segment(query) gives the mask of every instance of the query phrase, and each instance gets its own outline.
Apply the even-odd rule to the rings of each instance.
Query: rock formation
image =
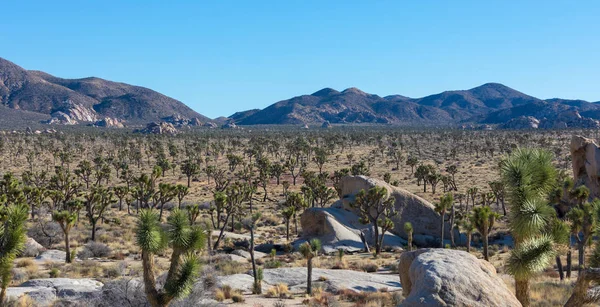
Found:
[[[355,252],[364,250],[365,246],[361,238],[361,231],[369,245],[373,247],[374,241],[374,230],[372,226],[361,224],[357,215],[341,208],[329,207],[331,208],[309,208],[301,215],[302,239],[295,242],[294,245],[297,246],[307,240],[314,238],[320,239],[322,243],[322,248],[325,253],[329,253],[336,252],[339,248],[349,252]],[[383,247],[399,248],[406,245],[407,241],[389,232],[384,236]]]
[[[105,118],[98,121],[93,124],[93,126],[99,127],[116,128],[123,128],[125,127],[122,121],[113,118],[107,117],[105,117]]]
[[[581,136],[573,136],[571,140],[570,149],[572,160],[572,164],[575,187],[582,185],[584,185],[590,189],[590,198],[595,198],[600,197],[600,184],[599,180],[600,168],[600,149],[594,141]]]
[[[501,129],[526,130],[529,129],[537,129],[540,123],[540,121],[534,117],[530,116],[521,116],[516,118],[515,118],[500,126]]]
[[[407,238],[404,228],[404,222],[411,222],[413,226],[413,236],[415,244],[423,246],[434,244],[440,234],[440,218],[439,214],[435,212],[434,207],[431,203],[424,199],[401,188],[392,186],[381,180],[370,178],[363,176],[348,176],[341,179],[340,185],[342,198],[338,203],[332,206],[340,206],[347,210],[352,211],[356,210],[349,205],[354,202],[356,194],[363,190],[367,190],[375,186],[380,186],[386,188],[390,196],[395,198],[395,206],[398,213],[393,219],[395,227],[390,231],[393,233],[405,239]],[[447,228],[445,233],[449,234],[449,228]]]
[[[156,123],[157,122],[152,122],[147,125],[144,129],[134,131],[136,132],[148,134],[176,134],[179,132],[178,131],[172,124],[164,122]]]
[[[416,251],[402,253],[400,258],[399,267],[400,280],[405,298],[400,306],[457,306],[482,307],[505,306],[522,306],[506,285],[496,274],[494,266],[487,261],[481,260],[466,252],[448,249],[420,249]]]
[[[57,299],[67,301],[75,304],[95,297],[101,294],[103,283],[90,279],[49,278],[45,279],[33,279],[26,282],[17,287],[11,287],[7,288],[7,294],[8,298],[16,299],[24,295],[28,295],[37,305],[44,306],[51,306]]]

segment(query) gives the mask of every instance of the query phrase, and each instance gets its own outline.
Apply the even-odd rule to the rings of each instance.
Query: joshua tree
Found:
[[[64,234],[65,248],[66,255],[65,260],[66,263],[71,263],[72,261],[69,239],[69,234],[72,228],[76,224],[78,214],[77,213],[81,207],[81,203],[78,201],[72,201],[66,204],[67,210],[54,211],[52,215],[52,219],[59,224]]]
[[[409,222],[405,222],[404,226],[404,230],[407,236],[408,246],[409,251],[412,251],[413,232],[413,227],[411,223]]]
[[[6,294],[6,289],[11,281],[11,273],[14,261],[17,255],[21,252],[24,247],[26,236],[26,230],[25,225],[28,215],[28,210],[27,206],[19,204],[13,204],[0,207],[0,294],[0,305],[4,306]]]
[[[517,149],[501,161],[501,174],[506,186],[507,195],[511,206],[509,224],[515,243],[515,248],[511,253],[508,264],[510,273],[515,277],[516,296],[523,306],[530,307],[529,283],[531,278],[546,267],[554,256],[553,238],[548,235],[546,230],[555,213],[554,209],[549,206],[545,197],[553,190],[556,179],[557,173],[552,163],[552,157],[549,152],[537,149]]]
[[[466,241],[467,252],[471,252],[471,246],[472,234],[476,229],[472,222],[467,218],[462,221],[461,226],[462,230],[465,232],[466,236],[467,242]]]
[[[598,213],[600,209],[600,200],[597,199],[592,202],[585,202],[578,205],[570,210],[567,216],[571,223],[572,232],[577,242],[579,261],[579,270],[583,269],[585,266],[585,249],[597,229],[598,221]],[[585,195],[583,199],[588,199]],[[585,189],[589,192],[589,190]]]
[[[417,158],[413,156],[409,156],[406,161],[406,163],[411,169],[411,176],[414,172],[414,168],[419,164],[419,162]]]
[[[374,235],[376,250],[376,255],[379,255],[383,246],[383,240],[386,229],[390,229],[393,225],[391,218],[397,214],[395,207],[395,197],[389,197],[387,190],[383,187],[379,187],[375,186],[367,191],[361,190],[356,196],[355,202],[351,204],[351,206],[358,209],[362,224],[363,223],[372,223],[374,230]],[[383,228],[380,236],[379,227]]]
[[[483,249],[484,259],[489,262],[488,243],[489,233],[492,229],[494,225],[495,221],[499,216],[497,213],[493,212],[489,206],[483,206],[474,208],[472,213],[470,217],[471,222],[477,230],[481,235],[483,239]]]
[[[198,175],[200,171],[200,166],[192,160],[188,159],[180,167],[182,172],[187,178],[187,185],[188,189],[190,187],[191,179],[194,176]]]
[[[100,187],[95,187],[85,196],[85,206],[86,216],[92,228],[91,241],[95,241],[96,229],[97,222],[104,216],[105,211],[111,204],[115,202],[113,199],[113,192],[107,189]]]
[[[296,212],[296,207],[294,206],[285,206],[282,210],[282,214],[285,220],[286,226],[286,240],[289,241],[289,235],[290,223],[291,219],[295,216]]]
[[[440,214],[441,220],[441,226],[440,247],[443,248],[444,246],[444,237],[445,221],[445,217],[446,213],[453,205],[453,195],[450,193],[446,194],[441,197],[439,202],[435,204],[435,211]]]
[[[253,273],[254,279],[253,290],[253,294],[262,294],[262,279],[257,269],[254,253],[254,248],[255,244],[254,239],[254,232],[258,221],[261,217],[261,213],[255,213],[250,217],[244,220],[243,224],[250,232],[250,247],[249,247],[251,259]]]
[[[175,186],[176,195],[178,200],[178,208],[181,209],[182,202],[186,195],[187,196],[189,193],[189,188],[186,186],[179,184]]]
[[[193,253],[204,248],[205,244],[205,232],[202,228],[190,225],[187,213],[178,209],[174,209],[168,218],[166,225],[161,226],[158,214],[153,210],[142,210],[138,222],[136,232],[137,245],[142,249],[142,259],[144,283],[146,295],[151,306],[156,307],[168,306],[173,299],[187,296],[190,293],[200,267],[200,259]],[[155,273],[154,255],[166,249],[168,247],[172,248],[169,270],[162,290],[157,288]]]
[[[312,295],[312,261],[314,257],[317,257],[321,249],[321,241],[317,239],[313,239],[309,242],[305,242],[301,244],[299,250],[302,255],[307,259],[307,294]]]
[[[129,188],[128,190],[127,186],[118,186],[113,188],[114,194],[119,200],[119,211],[123,210],[122,209],[122,205],[123,201],[127,197],[129,193]]]

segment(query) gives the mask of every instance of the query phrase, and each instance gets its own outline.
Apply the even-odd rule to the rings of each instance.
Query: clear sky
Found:
[[[2,2],[0,18],[0,56],[28,69],[42,70],[60,77],[72,78],[94,76],[148,87],[180,100],[208,117],[227,116],[236,111],[264,107],[280,100],[330,87],[340,90],[353,86],[382,96],[393,94],[419,97],[452,89],[467,89],[489,82],[498,82],[539,98],[578,98],[593,101],[600,101],[600,1],[439,0],[349,1],[304,0],[252,1],[82,0],[72,1],[15,0]]]

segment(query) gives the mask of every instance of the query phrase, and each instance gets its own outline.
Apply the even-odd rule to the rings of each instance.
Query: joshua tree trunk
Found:
[[[521,303],[523,307],[529,307],[530,305],[529,284],[529,280],[517,280],[516,278],[515,282],[516,296],[517,298]]]
[[[65,256],[66,263],[70,263],[72,262],[70,249],[69,238],[69,233],[67,232],[65,232],[64,239],[65,239],[65,243],[66,257]]]
[[[484,229],[483,240],[483,247],[484,259],[489,262],[489,254],[488,250],[489,244],[488,239],[488,229]]]
[[[251,234],[250,243],[250,253],[252,266],[253,274],[254,279],[253,294],[261,294],[262,292],[262,287],[261,282],[259,278],[256,266],[254,251],[254,225],[250,230],[250,236]]]
[[[470,252],[471,250],[471,244],[472,234],[471,232],[467,232],[466,234],[467,240],[466,244],[467,252]]]
[[[309,257],[307,260],[307,294],[311,295],[312,293],[312,257]]]
[[[588,290],[590,286],[591,281],[598,280],[600,277],[600,269],[584,269],[580,271],[572,295],[564,306],[567,307],[579,307],[589,303],[590,296]]]
[[[375,255],[377,256],[380,254],[381,250],[381,244],[379,236],[379,228],[377,225],[377,221],[373,222],[374,226],[375,245],[376,250],[375,251]]]
[[[572,266],[572,253],[570,248],[567,253],[567,257],[566,264],[567,268],[566,273],[566,278],[569,279],[571,278]]]
[[[564,272],[560,255],[557,255],[556,258],[557,270],[558,268],[559,276],[561,281],[564,280]]]
[[[227,221],[229,218],[229,216],[226,216],[226,219],[222,227],[221,227],[219,235],[213,247],[213,250],[215,250],[217,249],[222,237],[223,237],[224,230],[227,225]]]
[[[163,302],[163,299],[156,288],[156,283],[154,273],[154,258],[152,254],[142,250],[143,269],[144,285],[145,291],[148,301],[152,307],[160,307],[167,306],[169,302]]]
[[[440,248],[444,248],[444,225],[445,213],[442,213],[441,216],[441,231],[440,244]]]
[[[578,265],[579,263],[578,271],[581,272],[585,266],[585,244],[582,240],[582,242],[578,243]]]
[[[289,226],[290,222],[289,219],[286,219],[286,240],[289,241],[289,232],[290,224]]]

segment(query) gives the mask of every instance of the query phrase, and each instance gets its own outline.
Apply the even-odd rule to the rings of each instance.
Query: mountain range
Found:
[[[588,117],[596,120],[600,119],[600,103],[580,100],[554,99],[543,100],[523,93],[498,83],[489,83],[467,90],[448,91],[420,98],[411,98],[400,95],[394,95],[382,97],[364,92],[356,88],[351,88],[341,91],[325,88],[312,94],[299,96],[273,104],[262,110],[255,109],[236,113],[228,118],[240,125],[269,124],[318,124],[326,122],[336,124],[360,123],[406,125],[451,125],[471,123],[484,124],[502,124],[521,117],[533,117],[539,120],[553,120],[565,112],[572,112],[575,116]]]
[[[92,77],[79,79],[65,79],[53,76],[44,72],[27,70],[7,60],[0,58],[0,115],[11,114],[13,118],[30,118],[36,120],[46,119],[50,121],[53,117],[59,124],[71,119],[71,123],[84,122],[95,122],[106,118],[131,123],[145,123],[159,120],[164,117],[169,116],[192,118],[197,118],[201,121],[208,121],[207,117],[199,114],[181,102],[146,88]]]
[[[400,95],[380,96],[364,92],[356,88],[350,88],[340,91],[330,88],[325,88],[311,94],[298,96],[277,102],[263,109],[254,109],[238,112],[228,117],[220,117],[213,120],[196,112],[181,102],[147,88],[92,77],[79,79],[64,79],[39,71],[27,70],[7,60],[0,58],[0,125],[9,125],[15,122],[26,122],[66,124],[92,124],[102,122],[104,126],[122,126],[122,123],[137,125],[160,121],[165,121],[180,125],[197,125],[209,122],[243,125],[311,124],[382,124],[420,126],[461,125],[496,125],[507,128],[568,127],[600,127],[600,103],[556,98],[550,99],[539,99],[498,83],[489,83],[467,90],[448,91],[420,98],[412,98]]]

